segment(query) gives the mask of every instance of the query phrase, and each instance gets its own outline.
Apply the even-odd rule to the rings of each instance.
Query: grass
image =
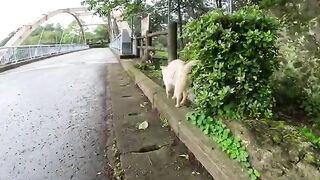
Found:
[[[168,53],[166,52],[156,51],[155,56],[153,57],[163,59],[168,59]]]

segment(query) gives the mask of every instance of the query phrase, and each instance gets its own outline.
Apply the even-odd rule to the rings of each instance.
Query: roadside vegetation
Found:
[[[258,179],[261,173],[254,167],[251,155],[255,153],[248,151],[246,144],[226,121],[231,120],[238,122],[251,131],[255,138],[262,142],[267,142],[271,147],[280,146],[281,152],[290,153],[290,158],[283,157],[291,167],[301,162],[306,162],[319,170],[320,166],[320,61],[320,51],[319,47],[320,39],[320,17],[316,0],[301,1],[297,0],[240,0],[233,4],[234,13],[228,14],[223,10],[220,1],[216,1],[216,4],[207,4],[203,1],[173,1],[172,19],[178,21],[180,34],[179,43],[179,57],[185,60],[196,59],[200,61],[192,72],[192,87],[195,94],[195,99],[192,105],[194,111],[188,114],[187,120],[198,127],[209,137],[219,145],[222,151],[226,152],[230,158],[237,160],[247,172],[251,179]],[[145,5],[143,1],[134,1],[129,3],[124,2],[125,17],[129,20],[141,11],[140,15],[150,14],[151,19],[151,30],[156,31],[166,29],[166,21],[167,13],[165,6],[168,1],[155,1],[153,6]],[[136,66],[161,85],[161,71],[153,65],[144,62]],[[112,8],[119,5],[106,2],[97,4],[98,0],[91,0],[86,2],[101,15],[107,15]],[[166,47],[165,40],[158,40],[157,45]],[[291,154],[298,158],[298,160],[291,160]],[[166,57],[164,53],[157,53],[157,56]],[[263,149],[268,145],[260,144]],[[139,26],[134,23],[133,27]],[[160,63],[165,64],[165,60]]]

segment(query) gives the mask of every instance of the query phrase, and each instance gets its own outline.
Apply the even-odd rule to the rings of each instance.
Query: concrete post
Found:
[[[168,53],[168,61],[173,61],[171,60],[177,59],[177,22],[170,22],[168,29],[167,43]]]

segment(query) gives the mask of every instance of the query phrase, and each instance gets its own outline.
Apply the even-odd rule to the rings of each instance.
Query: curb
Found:
[[[129,75],[135,82],[148,98],[152,104],[153,107],[158,109],[162,116],[167,119],[171,127],[177,136],[188,148],[195,156],[197,159],[215,179],[224,180],[231,180],[235,179],[240,180],[245,180],[249,179],[248,175],[244,173],[238,162],[229,158],[225,153],[221,151],[217,145],[209,138],[202,133],[201,130],[185,120],[186,113],[192,110],[185,108],[175,108],[173,101],[169,100],[166,96],[164,89],[162,88],[141,72],[141,71],[134,67],[134,64],[132,60],[124,60],[120,59],[118,55],[113,51],[112,51],[119,60],[122,66]]]
[[[34,58],[30,60],[24,60],[13,64],[3,65],[5,66],[0,66],[0,73],[4,72],[5,71],[13,69],[24,65],[32,63],[45,59],[49,58],[63,55],[76,52],[87,50],[88,49],[82,49],[84,50],[80,50],[69,52],[58,54],[54,54],[42,57],[36,58]]]

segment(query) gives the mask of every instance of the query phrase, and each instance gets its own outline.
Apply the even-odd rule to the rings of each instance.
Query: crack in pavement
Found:
[[[141,148],[137,151],[132,151],[121,153],[121,155],[132,154],[140,154],[156,151],[162,149],[164,147],[166,147],[170,145],[170,143],[166,143],[168,144],[158,145],[151,145],[145,146]]]

